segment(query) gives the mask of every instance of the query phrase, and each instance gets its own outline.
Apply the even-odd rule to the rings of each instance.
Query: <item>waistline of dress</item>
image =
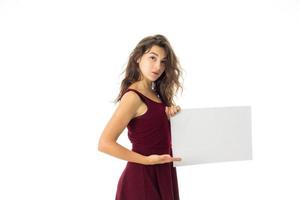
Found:
[[[155,154],[161,155],[162,154],[172,154],[172,151],[170,146],[141,146],[133,145],[132,147],[132,151],[148,156],[148,155]]]

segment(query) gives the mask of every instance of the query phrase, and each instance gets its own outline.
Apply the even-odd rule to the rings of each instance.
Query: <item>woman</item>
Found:
[[[116,200],[179,200],[179,195],[176,168],[173,167],[172,162],[182,160],[172,156],[171,136],[169,119],[180,111],[180,107],[175,105],[173,98],[178,89],[182,87],[179,81],[181,75],[180,66],[175,54],[168,40],[162,35],[149,36],[141,40],[131,54],[129,60],[126,70],[125,77],[121,84],[120,92],[116,100],[119,104],[103,131],[99,141],[98,150],[124,160],[128,161],[117,185]],[[132,151],[118,144],[117,139],[127,126],[128,132],[128,137],[132,144]]]

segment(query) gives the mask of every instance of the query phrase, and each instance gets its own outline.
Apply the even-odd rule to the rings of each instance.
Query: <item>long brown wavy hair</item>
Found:
[[[115,101],[116,104],[121,98],[130,85],[137,81],[141,80],[139,65],[137,61],[143,54],[149,52],[152,46],[156,45],[164,49],[166,53],[165,71],[162,74],[154,83],[153,89],[159,96],[162,101],[168,106],[174,106],[175,104],[173,98],[177,92],[179,88],[183,91],[183,89],[179,79],[182,79],[182,75],[181,68],[180,64],[169,42],[165,36],[159,34],[152,36],[148,36],[142,39],[137,45],[130,55],[128,63],[126,69],[122,73],[122,75],[125,71],[125,78],[122,80],[119,94]]]

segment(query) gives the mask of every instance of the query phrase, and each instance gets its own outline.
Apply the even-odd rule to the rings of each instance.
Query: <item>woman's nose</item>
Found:
[[[157,71],[159,71],[161,67],[161,63],[160,62],[156,62],[154,66],[154,69]]]

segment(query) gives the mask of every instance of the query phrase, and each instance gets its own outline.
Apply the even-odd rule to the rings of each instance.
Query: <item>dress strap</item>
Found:
[[[124,92],[123,96],[126,92],[131,91],[132,91],[136,93],[145,104],[147,102],[147,100],[143,94],[138,91],[134,89],[129,88]]]
[[[124,94],[129,91],[132,91],[136,93],[141,99],[141,100],[147,104],[151,104],[164,105],[164,103],[162,102],[157,102],[151,99],[140,92],[134,89],[128,88],[124,93]]]

